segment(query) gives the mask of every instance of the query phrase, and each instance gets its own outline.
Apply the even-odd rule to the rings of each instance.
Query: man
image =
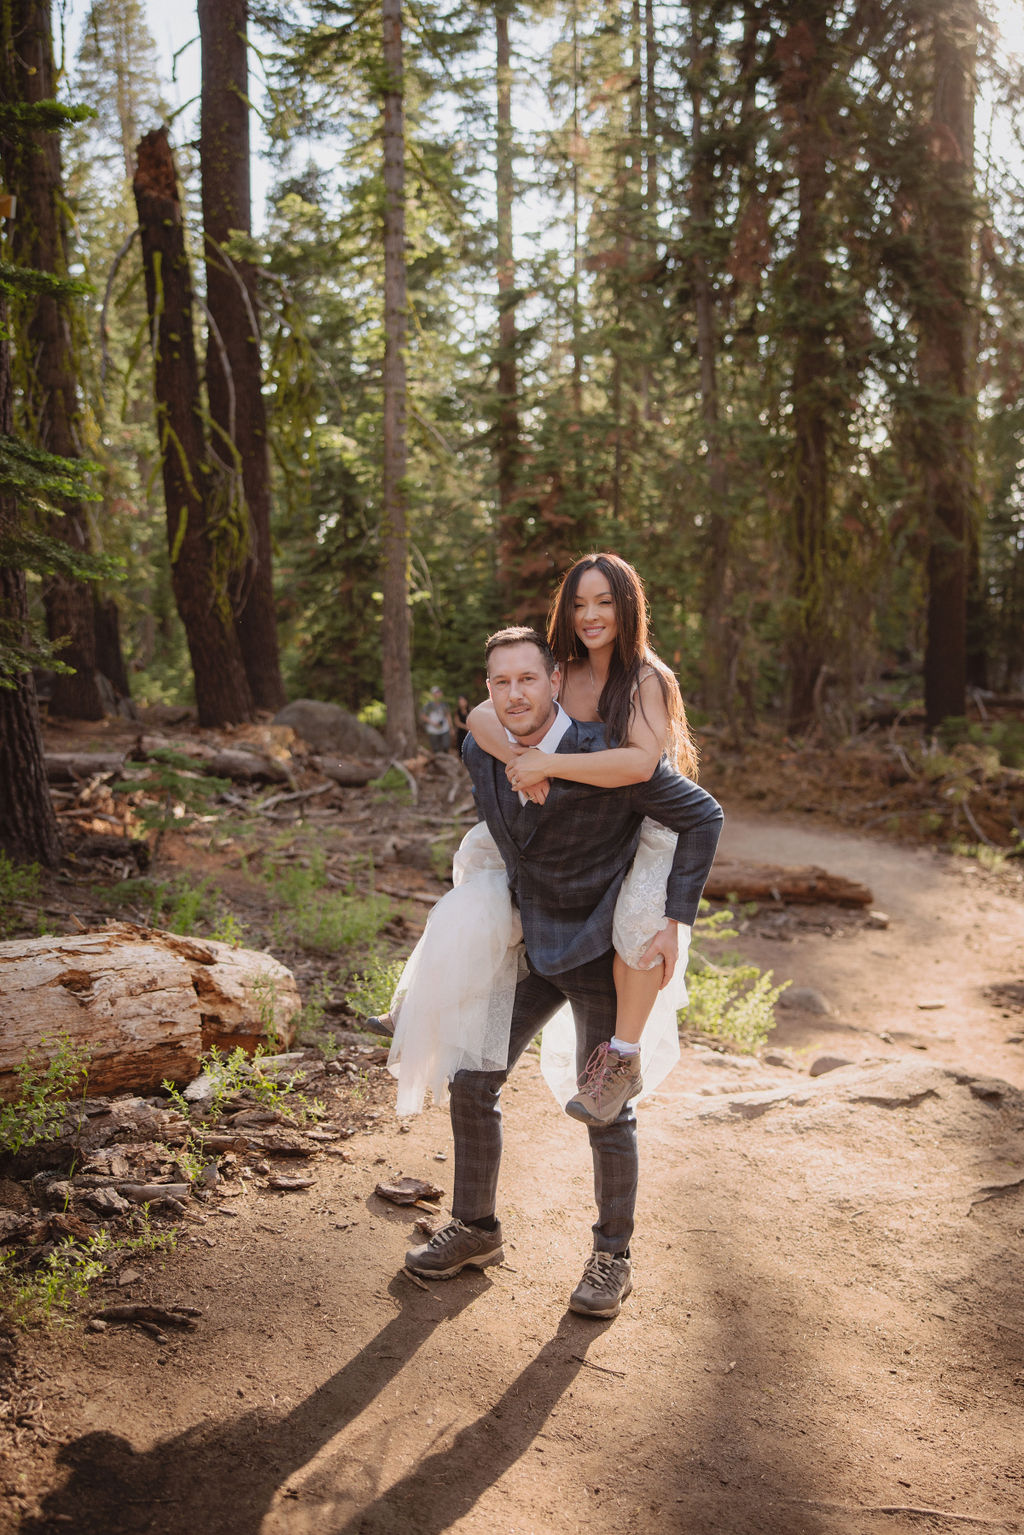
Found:
[[[635,853],[643,817],[647,814],[680,834],[668,885],[666,913],[671,920],[648,954],[662,952],[669,975],[677,950],[676,924],[694,921],[720,833],[723,812],[711,796],[661,762],[647,783],[606,790],[554,779],[543,806],[527,803],[508,785],[503,765],[479,748],[470,735],[463,750],[480,809],[504,859],[510,888],[520,910],[528,971],[516,989],[506,1071],[457,1071],[450,1084],[455,1156],[452,1222],[406,1256],[406,1267],[425,1278],[450,1278],[466,1266],[481,1268],[503,1260],[502,1236],[495,1209],[502,1144],[500,1093],[509,1070],[545,1022],[568,998],[576,1023],[578,1069],[613,1036],[615,1017],[611,920],[618,890]],[[589,1124],[598,1212],[593,1251],[570,1301],[571,1310],[597,1318],[614,1317],[632,1288],[630,1252],[638,1168],[635,1112],[627,1101],[610,1124]],[[490,637],[486,647],[488,690],[500,723],[518,743],[547,751],[584,752],[607,747],[602,725],[573,722],[557,703],[559,674],[545,640],[530,628],[509,628]]]
[[[438,685],[430,689],[430,697],[421,714],[421,720],[425,728],[431,749],[434,754],[445,754],[450,750],[452,724],[450,712],[444,699],[442,690]]]

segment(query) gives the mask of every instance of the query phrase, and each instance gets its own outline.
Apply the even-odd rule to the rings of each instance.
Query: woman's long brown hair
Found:
[[[586,647],[575,632],[574,603],[581,578],[588,571],[596,568],[607,581],[615,604],[617,631],[608,677],[597,707],[611,740],[625,745],[635,693],[637,707],[643,710],[637,685],[644,669],[653,668],[660,683],[668,714],[669,734],[665,750],[679,771],[694,779],[697,775],[698,754],[689,732],[683,700],[675,675],[650,647],[648,612],[643,584],[634,567],[613,552],[601,552],[582,556],[565,574],[552,603],[547,632],[548,642],[559,664],[587,658]]]

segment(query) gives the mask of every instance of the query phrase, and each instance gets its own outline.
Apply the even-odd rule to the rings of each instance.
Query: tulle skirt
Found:
[[[484,822],[467,832],[453,862],[453,886],[432,909],[425,929],[404,968],[390,1006],[396,1027],[387,1065],[398,1080],[397,1111],[402,1116],[420,1111],[428,1088],[436,1104],[448,1103],[448,1080],[458,1069],[505,1070],[515,984],[524,969],[521,922],[509,894],[503,860]],[[635,860],[623,883],[615,909],[612,939],[616,950],[634,969],[653,936],[665,925],[666,883],[675,849],[676,834],[657,823],[645,819]],[[644,1097],[653,1092],[679,1058],[677,1011],[686,1004],[685,970],[690,930],[679,927],[679,960],[672,980],[659,993],[640,1040]],[[557,1101],[563,1106],[577,1090],[576,1036],[571,1008],[567,1002],[543,1029],[540,1068]]]

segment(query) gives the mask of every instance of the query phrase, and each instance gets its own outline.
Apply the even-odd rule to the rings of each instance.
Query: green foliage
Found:
[[[328,980],[322,976],[316,979],[306,991],[300,1011],[294,1020],[297,1040],[316,1042],[322,1036],[328,1009],[333,999],[333,990]]]
[[[39,1265],[26,1264],[16,1265],[12,1251],[0,1252],[0,1295],[9,1314],[22,1325],[52,1323],[86,1297],[91,1286],[107,1274],[112,1257],[128,1254],[140,1255],[175,1249],[178,1235],[174,1230],[158,1231],[153,1227],[148,1205],[130,1213],[133,1229],[130,1233],[115,1237],[102,1228],[84,1242],[68,1239],[58,1244]]]
[[[207,876],[195,881],[184,874],[163,880],[146,877],[118,883],[105,893],[104,900],[115,908],[126,904],[147,924],[186,936],[202,932],[209,936],[237,944],[243,926],[223,905],[223,897],[218,887]]]
[[[1009,717],[979,722],[952,718],[945,720],[936,734],[941,744],[948,749],[967,743],[991,754],[992,766],[1024,770],[1024,719]]]
[[[377,953],[373,953],[362,971],[351,976],[346,993],[346,1001],[351,1010],[359,1017],[378,1016],[387,1012],[403,969],[402,959],[389,960]]]
[[[374,800],[383,803],[390,801],[407,804],[412,804],[412,793],[407,777],[398,769],[390,765],[385,773],[379,777],[370,781],[370,786],[374,793]]]
[[[707,963],[687,980],[689,1000],[686,1016],[689,1026],[713,1037],[721,1039],[744,1052],[754,1052],[764,1044],[774,1024],[774,1007],[778,998],[790,983],[772,986],[772,971],[762,972],[755,966],[718,967]]]
[[[67,1100],[77,1092],[84,1092],[88,1075],[89,1050],[75,1046],[66,1034],[56,1039],[43,1038],[39,1045],[51,1058],[41,1065],[33,1054],[17,1068],[18,1095],[14,1102],[0,1105],[0,1153],[16,1154],[33,1145],[54,1139],[61,1132],[67,1109]]]
[[[337,892],[328,887],[325,856],[322,849],[313,848],[305,862],[287,865],[267,864],[264,868],[264,877],[273,895],[283,909],[274,915],[278,930],[304,947],[318,953],[331,954],[348,948],[368,946],[390,918],[393,904],[387,897],[373,893],[360,896],[351,891]]]
[[[689,1001],[685,1016],[687,1026],[751,1054],[764,1044],[774,1024],[774,1009],[778,998],[790,983],[772,986],[772,971],[763,972],[756,966],[743,964],[732,954],[724,953],[714,962],[695,947],[691,952],[687,978]],[[704,901],[694,929],[694,941],[703,944],[719,944],[737,937],[733,914],[725,908],[712,913]]]
[[[61,1243],[50,1252],[38,1268],[16,1270],[12,1251],[0,1252],[0,1293],[10,1314],[23,1325],[50,1323],[86,1296],[91,1285],[107,1272],[107,1264],[100,1255],[110,1247],[107,1232],[101,1232],[81,1246],[69,1239]]]
[[[307,1098],[297,1087],[304,1077],[301,1071],[279,1078],[270,1067],[262,1066],[267,1053],[261,1045],[250,1057],[240,1046],[228,1053],[213,1049],[203,1058],[203,1072],[212,1079],[215,1089],[210,1111],[215,1118],[228,1102],[241,1094],[250,1097],[259,1105],[279,1111],[297,1125],[322,1118],[325,1111],[319,1100]]]
[[[18,914],[12,909],[16,906],[33,904],[39,900],[41,887],[41,869],[37,863],[15,864],[4,851],[0,849],[0,939],[8,936],[18,920]]]
[[[156,847],[165,832],[187,815],[198,816],[208,813],[212,800],[232,787],[229,780],[205,774],[198,770],[193,759],[172,749],[160,748],[153,752],[140,773],[111,785],[113,792],[137,796],[136,811],[143,823],[157,832]]]

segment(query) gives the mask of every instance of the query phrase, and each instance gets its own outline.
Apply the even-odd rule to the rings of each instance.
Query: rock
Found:
[[[809,1076],[814,1077],[822,1076],[827,1073],[854,1064],[849,1058],[826,1054],[816,1058],[809,1068]]]
[[[356,757],[389,757],[389,753],[383,736],[373,728],[362,723],[353,715],[338,705],[309,699],[300,699],[288,704],[274,717],[273,724],[290,726],[301,739],[317,752]]]
[[[837,1012],[832,1003],[818,990],[808,987],[788,987],[779,997],[777,1005],[785,1009],[799,1010],[820,1016],[837,1017]]]
[[[936,999],[918,1001],[916,1005],[919,1010],[943,1010],[946,1006],[945,1001]]]
[[[58,1179],[47,1183],[45,1190],[45,1201],[51,1208],[59,1210],[67,1208],[75,1192],[71,1183],[62,1179]]]
[[[958,1077],[958,1080],[968,1087],[972,1095],[983,1101],[991,1103],[1000,1103],[1010,1089],[1009,1084],[999,1079],[983,1077]]]
[[[774,1048],[763,1051],[761,1058],[764,1064],[793,1070],[797,1070],[797,1062],[790,1051]]]
[[[890,923],[890,919],[888,915],[880,911],[873,910],[868,913],[865,925],[869,928],[883,930],[888,929]]]
[[[205,1108],[211,1104],[215,1095],[218,1084],[216,1077],[204,1071],[203,1073],[185,1086],[182,1096],[188,1103]]]
[[[123,1198],[112,1188],[98,1188],[86,1190],[81,1196],[83,1203],[102,1216],[111,1216],[124,1213],[131,1208],[129,1202]]]

